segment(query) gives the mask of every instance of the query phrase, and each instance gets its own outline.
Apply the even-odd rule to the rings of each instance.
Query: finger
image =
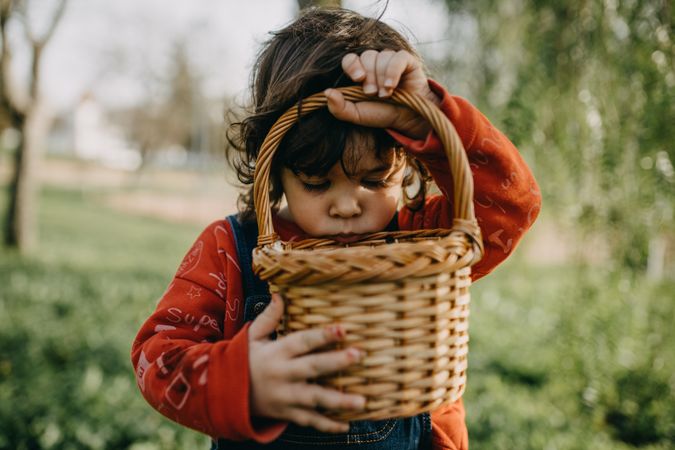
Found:
[[[286,373],[289,378],[296,380],[305,380],[313,378],[343,370],[356,363],[362,360],[363,355],[357,348],[350,348],[344,350],[323,352],[296,358],[290,361]]]
[[[249,340],[253,340],[266,339],[277,327],[283,315],[284,309],[283,300],[279,294],[272,294],[272,300],[259,316],[254,319],[249,329]]]
[[[384,97],[389,95],[391,90],[385,86],[386,73],[388,65],[395,54],[392,50],[385,50],[380,52],[377,56],[376,65],[376,79],[378,87],[378,97]]]
[[[335,421],[324,416],[314,411],[298,408],[292,410],[290,420],[301,426],[312,427],[320,431],[328,433],[345,433],[349,431],[349,424],[347,423]]]
[[[354,123],[360,123],[361,119],[359,115],[359,111],[356,107],[354,103],[346,100],[340,91],[333,89],[327,89],[324,93],[327,99],[327,107],[330,113],[339,120]]]
[[[363,86],[363,91],[367,94],[376,94],[378,91],[375,67],[378,52],[374,50],[367,50],[361,54],[360,58],[361,62],[366,74],[365,79]]]
[[[303,355],[323,346],[330,343],[336,342],[343,339],[345,335],[344,329],[339,325],[333,325],[326,328],[297,331],[289,334],[278,340],[281,349],[290,357],[294,357]]]
[[[364,396],[356,394],[348,394],[332,389],[326,388],[316,384],[301,383],[296,385],[296,388],[292,390],[293,394],[292,404],[305,408],[314,410],[320,408],[330,411],[361,410],[365,407],[366,401]]]
[[[392,90],[398,86],[402,75],[416,69],[417,67],[417,60],[411,54],[404,50],[402,50],[395,53],[390,60],[383,76],[385,79],[383,83],[385,87],[389,88]]]
[[[357,54],[353,53],[349,53],[343,57],[342,62],[342,66],[343,70],[353,81],[358,82],[362,81],[366,77],[366,72],[362,64],[360,59]]]

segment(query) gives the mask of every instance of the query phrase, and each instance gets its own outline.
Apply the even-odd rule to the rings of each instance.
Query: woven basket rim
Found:
[[[452,238],[465,237],[466,233],[456,230],[448,229],[445,236],[399,239],[388,242],[384,239],[366,240],[355,243],[345,244],[327,239],[311,239],[299,241],[285,241],[279,240],[276,245],[260,246],[261,250],[269,254],[294,254],[298,255],[307,254],[322,254],[340,256],[352,256],[362,254],[367,255],[380,250],[389,252],[395,250],[404,252],[409,250],[418,252],[422,248],[426,247],[433,248],[443,247],[444,242]]]
[[[449,237],[436,240],[426,240],[418,242],[355,247],[335,247],[312,249],[284,249],[282,243],[259,247],[253,250],[253,271],[262,279],[281,285],[289,284],[306,286],[329,283],[349,284],[366,282],[373,283],[400,281],[403,273],[408,277],[418,278],[441,273],[455,271],[470,267],[479,257],[467,234],[462,232],[453,232]]]

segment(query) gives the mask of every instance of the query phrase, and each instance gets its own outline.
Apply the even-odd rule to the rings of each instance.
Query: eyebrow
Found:
[[[372,174],[387,171],[392,169],[393,165],[391,164],[386,164],[386,163],[371,168],[367,168],[360,171],[358,172],[365,174]]]
[[[360,170],[353,174],[352,177],[365,176],[369,175],[378,174],[382,172],[386,172],[390,171],[393,167],[393,165],[386,164],[382,164],[377,166]],[[300,175],[307,178],[323,178],[327,176],[327,174],[323,174],[309,175],[299,171],[296,173],[294,172],[296,176]]]
[[[360,176],[378,174],[384,172],[394,172],[398,170],[405,162],[404,158],[399,159],[397,158],[391,163],[382,162],[382,164],[369,168],[365,168],[359,171],[354,175]]]

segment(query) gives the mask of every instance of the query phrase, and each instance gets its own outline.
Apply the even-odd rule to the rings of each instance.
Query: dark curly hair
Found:
[[[263,46],[254,65],[251,78],[251,114],[239,122],[232,123],[227,130],[227,160],[236,171],[240,183],[249,186],[239,197],[240,219],[254,221],[255,213],[253,199],[253,175],[259,150],[268,132],[276,120],[288,109],[306,97],[329,88],[346,86],[356,84],[344,74],[340,64],[343,56],[349,53],[361,53],[367,50],[405,50],[416,55],[416,51],[401,34],[378,19],[368,18],[352,11],[340,8],[311,8],[304,11],[299,18],[281,30],[271,33],[272,37]],[[394,156],[403,156],[403,148],[383,130],[368,128],[340,121],[324,109],[303,117],[287,132],[276,153],[272,163],[270,197],[273,208],[277,209],[283,194],[279,173],[283,167],[310,175],[325,175],[338,160],[348,175],[355,166],[354,158],[346,158],[345,147],[350,135],[367,133],[372,135],[377,157],[384,161],[392,161]],[[406,206],[414,211],[423,205],[430,176],[422,164],[406,153],[407,171],[403,183]],[[410,197],[406,188],[415,184],[417,179],[418,191]]]

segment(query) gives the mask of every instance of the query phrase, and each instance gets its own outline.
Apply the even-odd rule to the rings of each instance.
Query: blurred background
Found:
[[[57,0],[0,0],[0,206],[4,245],[0,251],[0,449],[110,449],[161,450],[208,447],[208,438],[170,423],[146,404],[135,385],[128,352],[136,332],[153,308],[193,240],[208,223],[235,211],[237,191],[223,156],[226,121],[240,113],[247,100],[248,75],[257,50],[269,32],[291,21],[302,7],[325,2],[294,0],[261,1]],[[668,0],[397,0],[382,2],[342,0],[341,5],[375,17],[387,6],[382,19],[407,35],[423,55],[432,77],[478,106],[517,145],[539,181],[543,197],[542,214],[513,256],[492,274],[473,286],[469,380],[465,400],[472,449],[675,449],[675,171],[675,83],[672,3]]]

